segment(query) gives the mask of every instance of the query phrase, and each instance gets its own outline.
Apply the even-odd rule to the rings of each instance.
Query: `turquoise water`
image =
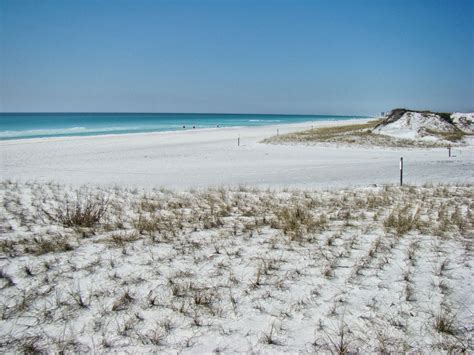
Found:
[[[120,134],[167,131],[190,129],[210,128],[214,127],[259,126],[276,124],[295,123],[310,121],[337,120],[344,120],[363,117],[359,116],[302,115],[273,115],[251,114],[207,114],[161,113],[0,113],[0,140],[5,140],[50,137],[73,136],[90,136],[110,134]]]

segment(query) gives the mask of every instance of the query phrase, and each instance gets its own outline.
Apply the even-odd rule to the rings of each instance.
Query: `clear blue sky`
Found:
[[[83,0],[0,0],[0,111],[92,111],[292,113],[371,114],[397,107],[404,107],[445,111],[465,111],[474,109],[474,29],[474,0],[392,0],[235,1]]]

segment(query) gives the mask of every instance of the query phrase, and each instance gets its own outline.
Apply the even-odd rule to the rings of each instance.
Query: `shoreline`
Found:
[[[232,130],[240,129],[244,130],[248,129],[279,128],[287,128],[302,129],[309,125],[313,125],[326,124],[334,122],[339,122],[344,123],[351,122],[366,122],[377,118],[351,118],[353,119],[341,120],[329,120],[307,121],[295,123],[274,123],[266,125],[250,126],[235,126],[221,127],[189,128],[172,130],[145,132],[134,132],[87,135],[43,137],[36,137],[16,138],[0,140],[0,146],[8,142],[17,143],[25,141],[33,143],[40,143],[46,141],[79,140],[93,138],[109,138],[133,136],[145,136],[170,134],[196,132],[210,132]]]
[[[310,128],[340,125],[357,122],[365,122],[371,119],[354,119],[341,121],[314,121],[253,127],[234,127],[81,137],[59,137],[4,141],[0,141],[0,180],[47,182],[76,186],[119,186],[135,188],[164,188],[181,190],[222,186],[233,187],[242,185],[268,188],[327,189],[398,183],[399,157],[404,156],[406,167],[405,184],[444,183],[473,183],[474,157],[474,147],[463,147],[449,159],[445,149],[378,148],[348,146],[294,145],[280,145],[259,143],[265,138],[276,135],[276,129],[282,134]]]

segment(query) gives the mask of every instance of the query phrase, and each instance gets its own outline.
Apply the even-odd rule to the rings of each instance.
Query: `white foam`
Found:
[[[282,121],[280,120],[267,120],[253,119],[249,119],[248,122],[264,122],[277,123]]]
[[[75,127],[69,128],[47,129],[26,130],[0,131],[0,139],[11,138],[35,137],[39,137],[59,135],[64,135],[88,133],[101,133],[123,131],[132,131],[136,130],[147,129],[143,127],[119,127],[97,128]]]

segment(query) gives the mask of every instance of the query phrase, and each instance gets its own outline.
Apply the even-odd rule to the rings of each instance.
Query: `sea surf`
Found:
[[[9,140],[35,138],[79,136],[89,136],[170,131],[209,128],[248,126],[259,126],[281,124],[298,123],[310,121],[328,121],[345,120],[357,118],[367,118],[363,116],[313,115],[263,114],[231,114],[187,113],[0,113],[0,140]]]

